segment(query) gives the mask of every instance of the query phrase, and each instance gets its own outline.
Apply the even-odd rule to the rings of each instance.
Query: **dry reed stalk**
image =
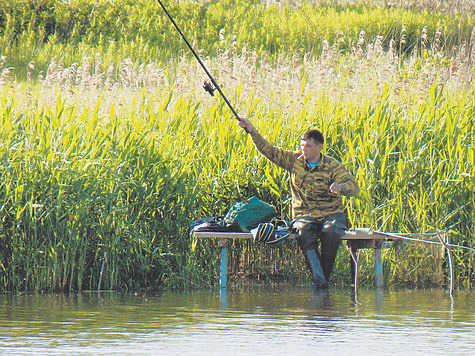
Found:
[[[415,11],[424,11],[426,10],[430,12],[437,11],[448,14],[463,13],[475,13],[475,3],[471,0],[421,0],[417,1],[399,0],[308,0],[305,2],[326,6],[346,6],[351,5],[380,6],[393,9],[400,8]],[[302,6],[302,0],[262,0],[266,6],[277,6],[281,7],[286,4],[298,8]]]
[[[371,42],[367,42],[364,31],[360,33],[359,39],[350,54],[343,54],[338,49],[338,42],[330,46],[327,41],[322,41],[322,53],[317,57],[295,53],[280,56],[273,61],[243,47],[240,51],[234,45],[226,50],[226,33],[220,32],[221,46],[216,57],[204,57],[204,62],[210,68],[225,92],[232,95],[239,112],[246,114],[250,110],[264,110],[270,112],[275,110],[300,111],[304,106],[312,108],[321,97],[332,98],[336,101],[353,102],[375,102],[388,87],[392,98],[410,105],[415,105],[426,98],[433,85],[444,85],[448,93],[469,91],[473,85],[474,72],[475,44],[464,43],[447,54],[440,49],[441,31],[437,32],[431,42],[422,28],[421,41],[421,52],[414,50],[408,58],[396,52],[395,40],[390,40],[388,48],[384,49],[380,35]],[[163,66],[153,63],[134,63],[128,58],[115,67],[110,65],[105,72],[102,66],[102,54],[96,53],[94,58],[84,57],[80,66],[76,62],[65,68],[61,59],[53,58],[43,79],[41,72],[34,75],[34,68],[29,65],[27,69],[28,81],[42,84],[36,90],[36,100],[31,100],[34,91],[29,92],[30,99],[24,101],[31,105],[55,105],[59,93],[68,103],[75,103],[80,107],[94,107],[99,99],[105,103],[99,110],[107,110],[110,104],[119,105],[120,110],[126,110],[143,90],[150,94],[171,91],[178,97],[189,97],[194,101],[202,103],[201,113],[205,112],[213,101],[201,88],[206,77],[196,61],[188,54],[181,56],[176,62]],[[5,84],[12,75],[13,68],[6,67],[4,58],[0,64],[0,86]],[[406,29],[402,25],[399,46],[404,47]],[[24,95],[20,88],[16,94],[19,99]],[[260,98],[258,103],[250,104],[256,97]]]

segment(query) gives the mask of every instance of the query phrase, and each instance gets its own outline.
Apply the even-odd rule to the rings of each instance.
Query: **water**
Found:
[[[44,295],[0,295],[0,355],[145,355],[156,354],[179,355],[221,355],[225,354],[306,355],[314,354],[335,355],[426,354],[447,355],[475,355],[475,293],[458,292],[451,298],[444,290],[421,290],[377,292],[373,290],[362,290],[355,299],[350,291],[332,289],[326,294],[315,294],[306,287],[252,287],[229,288],[226,292],[211,290],[186,293],[141,294],[97,293],[52,294]]]

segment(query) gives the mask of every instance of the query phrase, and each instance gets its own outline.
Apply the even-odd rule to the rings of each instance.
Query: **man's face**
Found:
[[[320,159],[321,155],[321,151],[323,147],[323,145],[319,143],[317,143],[312,139],[308,139],[306,140],[302,139],[300,144],[302,153],[305,159],[306,159],[311,162],[316,162]]]

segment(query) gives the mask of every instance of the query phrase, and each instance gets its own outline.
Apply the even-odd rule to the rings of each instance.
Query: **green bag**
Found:
[[[229,210],[222,221],[220,223],[227,227],[238,226],[242,231],[247,232],[251,229],[256,227],[259,223],[269,222],[274,216],[275,218],[278,214],[274,206],[260,200],[259,198],[252,196],[252,197],[241,202],[235,203]]]

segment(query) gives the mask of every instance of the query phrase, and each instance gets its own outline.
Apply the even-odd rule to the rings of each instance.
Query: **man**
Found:
[[[247,131],[259,152],[272,162],[290,173],[290,186],[292,197],[292,218],[291,227],[297,234],[297,241],[304,255],[316,288],[327,288],[328,284],[342,236],[347,228],[345,213],[341,195],[354,196],[359,192],[358,184],[348,171],[336,160],[322,153],[324,138],[321,132],[317,130],[309,130],[302,135],[300,145],[300,151],[288,151],[274,146],[261,136],[249,119],[241,117],[238,122],[239,126]],[[317,249],[319,239],[321,251]]]

